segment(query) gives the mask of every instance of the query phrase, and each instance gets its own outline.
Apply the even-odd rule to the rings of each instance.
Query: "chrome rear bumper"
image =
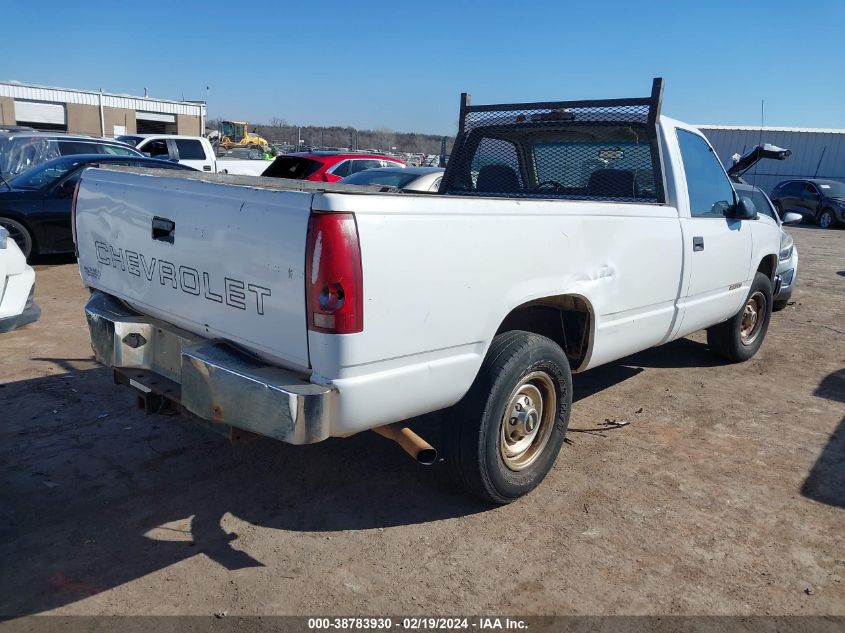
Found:
[[[331,387],[309,383],[307,376],[271,365],[222,341],[205,339],[159,320],[133,313],[109,295],[95,290],[85,307],[94,353],[99,362],[124,374],[130,384],[143,393],[151,392],[149,372],[165,379],[162,383],[177,386],[160,395],[201,418],[294,444],[314,443],[329,437],[331,418],[337,391]],[[137,381],[132,378],[132,369],[140,370]]]

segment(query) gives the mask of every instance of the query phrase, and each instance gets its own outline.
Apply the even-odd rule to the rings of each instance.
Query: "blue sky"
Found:
[[[209,85],[209,116],[267,122],[274,116],[295,124],[331,124],[449,134],[455,132],[459,92],[470,92],[475,103],[637,96],[648,94],[652,76],[665,77],[664,113],[691,123],[760,124],[760,99],[765,99],[765,125],[845,128],[845,51],[842,47],[845,7],[843,0],[654,2],[604,0],[600,2],[464,1],[413,1],[226,2],[221,0],[120,2],[42,0],[30,3],[13,2],[4,11],[6,25],[0,43],[0,80],[138,94],[169,98],[204,99]]]

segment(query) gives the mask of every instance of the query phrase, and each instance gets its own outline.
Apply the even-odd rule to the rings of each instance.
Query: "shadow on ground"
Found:
[[[374,529],[435,521],[487,511],[492,507],[454,489],[441,462],[426,470],[411,461],[394,444],[370,432],[300,448],[269,440],[233,445],[193,421],[178,417],[145,416],[134,410],[131,391],[111,386],[111,372],[103,368],[81,370],[67,359],[40,359],[60,366],[68,373],[0,385],[4,424],[0,428],[0,457],[4,465],[0,479],[0,558],[5,572],[0,576],[0,614],[19,615],[52,609],[141,577],[200,553],[231,570],[264,565],[233,545],[238,536],[223,529],[227,513],[251,524],[288,531],[313,532]],[[680,341],[594,370],[575,379],[575,400],[583,399],[642,372],[642,367],[683,367],[714,362],[703,344]],[[436,414],[415,420],[413,425],[436,443],[443,416]],[[175,522],[183,524],[180,540],[156,540],[147,534]]]
[[[813,466],[801,489],[802,496],[830,505],[845,508],[845,417],[840,422]],[[845,369],[840,369],[823,378],[813,395],[838,402],[845,402]]]
[[[32,255],[27,262],[32,266],[49,266],[69,264],[75,264],[77,260],[75,256],[71,253],[67,254],[59,254],[37,255]]]

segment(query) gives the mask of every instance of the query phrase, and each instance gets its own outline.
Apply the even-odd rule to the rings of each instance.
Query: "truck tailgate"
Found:
[[[308,357],[304,279],[305,243],[312,196],[311,192],[270,190],[106,169],[88,169],[81,179],[76,202],[76,236],[80,269],[85,284],[121,299],[137,310],[204,337],[225,339],[259,355],[293,368],[308,369]]]

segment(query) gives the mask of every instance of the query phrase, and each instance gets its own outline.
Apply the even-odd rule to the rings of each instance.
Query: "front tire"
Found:
[[[447,419],[446,438],[447,461],[451,476],[461,487],[486,500],[500,504],[509,503],[533,490],[545,477],[555,462],[567,431],[572,401],[572,379],[568,360],[559,345],[545,337],[525,331],[509,331],[495,337],[479,372],[468,393],[453,409]]]
[[[30,232],[24,225],[14,220],[7,218],[0,218],[0,225],[7,229],[9,236],[15,241],[27,260],[33,254],[34,248],[34,241]]]
[[[762,344],[770,322],[773,304],[771,280],[761,272],[756,272],[747,298],[742,308],[736,315],[724,322],[707,329],[707,341],[712,351],[724,359],[732,363],[743,362],[753,357]]]

